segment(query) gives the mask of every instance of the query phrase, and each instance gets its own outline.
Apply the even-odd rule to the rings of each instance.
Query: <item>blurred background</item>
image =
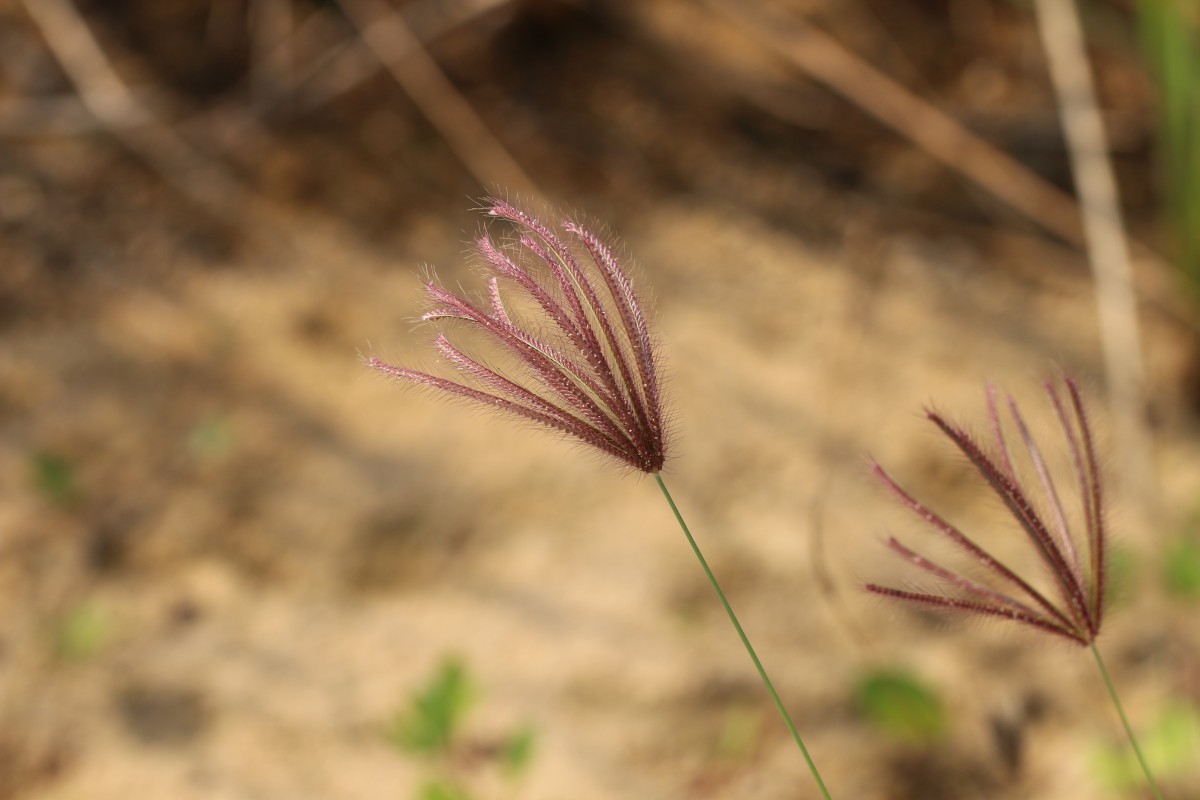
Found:
[[[383,381],[360,365],[363,354],[430,368],[419,286],[427,264],[447,283],[479,288],[467,250],[487,193],[599,221],[617,237],[654,303],[675,424],[667,479],[837,798],[1141,798],[1122,732],[1087,653],[1024,631],[913,612],[864,595],[865,579],[904,586],[914,576],[880,544],[891,531],[926,550],[934,540],[870,481],[867,455],[991,549],[1036,572],[1019,534],[920,412],[928,403],[982,430],[985,381],[1011,389],[1032,421],[1054,430],[1038,382],[1062,369],[1081,379],[1103,440],[1117,590],[1100,645],[1170,798],[1200,797],[1200,293],[1200,82],[1196,6],[1183,0],[1081,0],[1079,7],[1124,223],[1098,204],[1101,258],[1090,260],[1047,52],[1080,56],[1041,3],[1001,0],[0,0],[0,798],[418,798],[422,800],[815,797],[810,778],[652,481],[613,469],[572,445]]]

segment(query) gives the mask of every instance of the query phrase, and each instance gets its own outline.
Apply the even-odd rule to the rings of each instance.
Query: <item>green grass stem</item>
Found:
[[[1127,717],[1110,676],[1096,644],[1092,642],[1090,646],[1101,674],[1124,728],[1133,750],[1145,775],[1148,784],[1156,800],[1163,800],[1163,795],[1155,780]]]
[[[687,540],[724,608],[741,641],[752,661],[793,738],[799,748],[822,795],[827,800],[831,800],[831,796],[796,727],[728,600],[690,531],[663,480],[659,473],[653,474]]]

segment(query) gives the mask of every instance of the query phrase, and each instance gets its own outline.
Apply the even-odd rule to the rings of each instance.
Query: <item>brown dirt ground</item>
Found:
[[[0,145],[0,799],[414,798],[425,767],[389,746],[381,731],[448,654],[460,655],[481,691],[455,771],[480,799],[815,798],[811,782],[651,479],[622,473],[568,443],[377,380],[358,361],[363,352],[424,365],[419,266],[430,262],[446,281],[473,281],[463,244],[479,224],[468,210],[481,190],[401,91],[379,74],[317,109],[270,116],[223,151],[201,137],[202,150],[255,198],[217,213],[198,206],[105,132],[12,132]],[[860,582],[906,574],[879,543],[885,530],[929,541],[867,478],[868,453],[997,550],[1024,564],[1015,534],[919,412],[930,401],[961,419],[979,419],[985,380],[1009,387],[1038,412],[1037,381],[1061,365],[1086,383],[1099,428],[1109,431],[1093,291],[1085,261],[838,99],[681,0],[640,4],[511,3],[438,39],[437,57],[547,195],[616,229],[654,298],[675,426],[668,480],[838,798],[1089,800],[1115,796],[1096,775],[1094,755],[1121,734],[1087,654],[1017,631],[920,615],[867,598]],[[1131,576],[1101,642],[1135,723],[1144,727],[1169,705],[1200,704],[1200,634],[1194,608],[1166,596],[1157,578],[1166,542],[1198,508],[1200,428],[1186,380],[1195,342],[1170,276],[1144,264],[1139,272],[1158,496],[1150,510],[1116,485],[1112,510]],[[1060,185],[1069,179],[1027,9],[1011,3],[789,3]],[[244,43],[198,49],[190,35],[207,2],[82,4],[123,75],[154,84],[194,137],[210,134],[214,107],[245,111]],[[1147,87],[1113,29],[1124,11],[1097,6],[1102,85],[1120,128],[1118,163],[1136,232],[1152,230]],[[866,722],[854,699],[858,678],[881,665],[909,668],[939,693],[949,712],[949,733],[934,744],[900,744]],[[15,0],[0,3],[5,99],[69,95],[70,88]],[[500,781],[488,760],[506,730],[527,723],[536,731],[536,757],[519,783]],[[1177,775],[1171,797],[1200,797],[1200,772]],[[733,750],[720,744],[733,725],[746,732]],[[1109,436],[1105,448],[1114,474],[1122,461]],[[296,3],[300,18],[323,7]]]

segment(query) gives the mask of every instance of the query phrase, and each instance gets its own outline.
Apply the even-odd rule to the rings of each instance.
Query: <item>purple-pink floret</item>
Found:
[[[988,387],[987,404],[990,429],[995,442],[995,454],[988,454],[972,436],[931,410],[926,416],[958,447],[993,490],[1026,535],[1053,580],[1055,603],[949,523],[918,501],[876,464],[873,470],[887,489],[906,507],[992,576],[992,585],[985,585],[931,561],[892,538],[887,542],[891,550],[934,579],[938,589],[928,592],[868,584],[866,588],[874,593],[922,605],[1009,619],[1085,645],[1091,644],[1100,632],[1105,599],[1106,544],[1100,480],[1094,442],[1078,387],[1073,380],[1065,378],[1066,402],[1058,386],[1048,381],[1044,387],[1064,435],[1078,485],[1087,564],[1082,564],[1066,512],[1042,455],[1013,399],[1007,398],[1008,412],[1041,489],[1041,506],[1035,505],[1014,468],[998,410],[995,391]],[[1043,509],[1049,509],[1051,524],[1046,521]]]
[[[515,244],[500,246],[485,232],[475,241],[488,273],[486,301],[474,302],[430,281],[425,285],[433,307],[422,318],[435,321],[453,320],[472,327],[501,352],[510,355],[520,367],[520,374],[506,376],[474,359],[439,332],[434,346],[461,378],[461,382],[383,362],[377,358],[368,359],[368,365],[392,377],[436,389],[560,431],[637,470],[656,474],[665,463],[665,436],[656,356],[645,313],[626,272],[601,238],[571,220],[564,220],[557,231],[503,200],[489,200],[487,215],[513,223],[519,232]],[[538,309],[532,320],[524,323],[510,314],[502,293],[513,289]]]

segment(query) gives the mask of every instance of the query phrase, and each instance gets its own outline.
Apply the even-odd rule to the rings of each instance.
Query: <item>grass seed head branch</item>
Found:
[[[1106,561],[1101,488],[1092,435],[1077,385],[1067,377],[1063,382],[1070,400],[1069,411],[1054,382],[1045,385],[1055,417],[1063,432],[1078,481],[1081,520],[1088,533],[1085,542],[1074,542],[1067,513],[1040,450],[1015,401],[1008,397],[1009,413],[1044,496],[1039,505],[1050,508],[1056,517],[1056,537],[1019,479],[998,413],[995,390],[988,386],[986,400],[989,426],[996,439],[997,457],[989,456],[970,433],[950,423],[937,412],[928,412],[927,417],[957,446],[1004,505],[1040,557],[1058,589],[1059,603],[1052,602],[1028,581],[990,555],[974,541],[907,493],[878,465],[873,469],[882,482],[908,509],[984,567],[994,585],[983,584],[937,564],[891,538],[888,547],[936,581],[932,590],[908,590],[868,583],[866,590],[902,601],[980,615],[1007,618],[1087,646],[1098,637],[1103,612]],[[1077,556],[1080,547],[1086,548],[1088,568],[1086,576]]]
[[[503,200],[488,200],[486,214],[513,223],[520,231],[515,241],[500,246],[488,233],[477,237],[475,244],[487,274],[487,301],[480,305],[430,280],[425,289],[434,306],[422,319],[459,325],[473,330],[491,349],[514,360],[519,368],[508,375],[485,365],[452,342],[448,332],[439,332],[434,346],[462,380],[454,380],[369,358],[368,365],[398,380],[430,388],[553,428],[637,470],[655,474],[667,460],[657,363],[644,311],[628,274],[601,239],[574,221],[565,220],[557,230]],[[510,312],[504,296],[514,288],[536,309],[527,321]]]

